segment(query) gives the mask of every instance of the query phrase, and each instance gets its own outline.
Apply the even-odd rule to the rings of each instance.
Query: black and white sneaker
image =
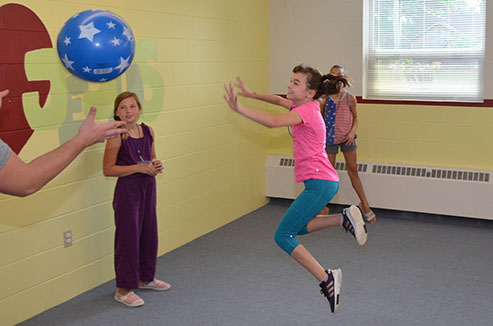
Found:
[[[366,226],[362,217],[361,212],[356,205],[351,205],[350,207],[345,209],[342,211],[343,221],[342,226],[346,232],[351,233],[356,239],[359,245],[364,245],[367,240],[367,231]]]
[[[322,281],[319,285],[321,289],[320,292],[326,297],[329,302],[329,305],[332,313],[337,312],[339,306],[340,294],[342,283],[342,269],[337,269],[335,270],[326,270],[328,277],[327,281]]]

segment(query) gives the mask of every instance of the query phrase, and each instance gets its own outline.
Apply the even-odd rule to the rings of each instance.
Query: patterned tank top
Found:
[[[342,97],[338,100],[333,100],[329,95],[327,98],[324,109],[324,115],[323,115],[327,133],[326,138],[326,144],[330,145],[343,143],[344,139],[351,129],[352,125],[352,115],[349,102],[349,92],[345,91]]]

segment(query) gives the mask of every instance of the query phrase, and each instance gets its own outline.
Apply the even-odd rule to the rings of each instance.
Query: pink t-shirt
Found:
[[[325,150],[326,132],[325,124],[321,115],[318,102],[313,101],[304,104],[298,107],[293,108],[300,116],[304,123],[302,123],[292,126],[293,142],[293,154],[295,162],[294,172],[295,172],[295,182],[302,182],[309,179],[314,179],[335,181],[339,181],[338,174],[330,163]]]

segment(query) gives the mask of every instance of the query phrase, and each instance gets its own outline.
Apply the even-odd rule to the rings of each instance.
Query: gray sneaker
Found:
[[[345,209],[342,211],[343,221],[342,226],[346,232],[348,232],[354,236],[357,241],[359,245],[364,245],[367,240],[367,231],[366,226],[362,217],[361,212],[356,205],[351,205],[350,207]]]
[[[339,305],[340,294],[342,283],[342,272],[340,268],[335,270],[326,270],[328,277],[326,282],[322,281],[319,285],[321,289],[320,291],[326,298],[329,302],[329,305],[332,313],[337,312]]]

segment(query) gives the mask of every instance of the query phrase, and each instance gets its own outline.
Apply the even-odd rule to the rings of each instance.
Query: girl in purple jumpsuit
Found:
[[[169,290],[170,284],[154,278],[156,269],[158,242],[156,210],[156,185],[155,174],[162,172],[163,167],[161,161],[155,158],[154,134],[152,128],[144,124],[137,124],[141,111],[141,106],[137,96],[131,92],[124,92],[115,98],[114,119],[127,122],[123,127],[127,129],[128,135],[108,140],[106,145],[103,166],[104,175],[118,177],[115,189],[113,204],[116,228],[115,239],[115,267],[117,290],[114,296],[115,300],[131,307],[141,306],[145,302],[131,290],[141,288],[157,290]]]

